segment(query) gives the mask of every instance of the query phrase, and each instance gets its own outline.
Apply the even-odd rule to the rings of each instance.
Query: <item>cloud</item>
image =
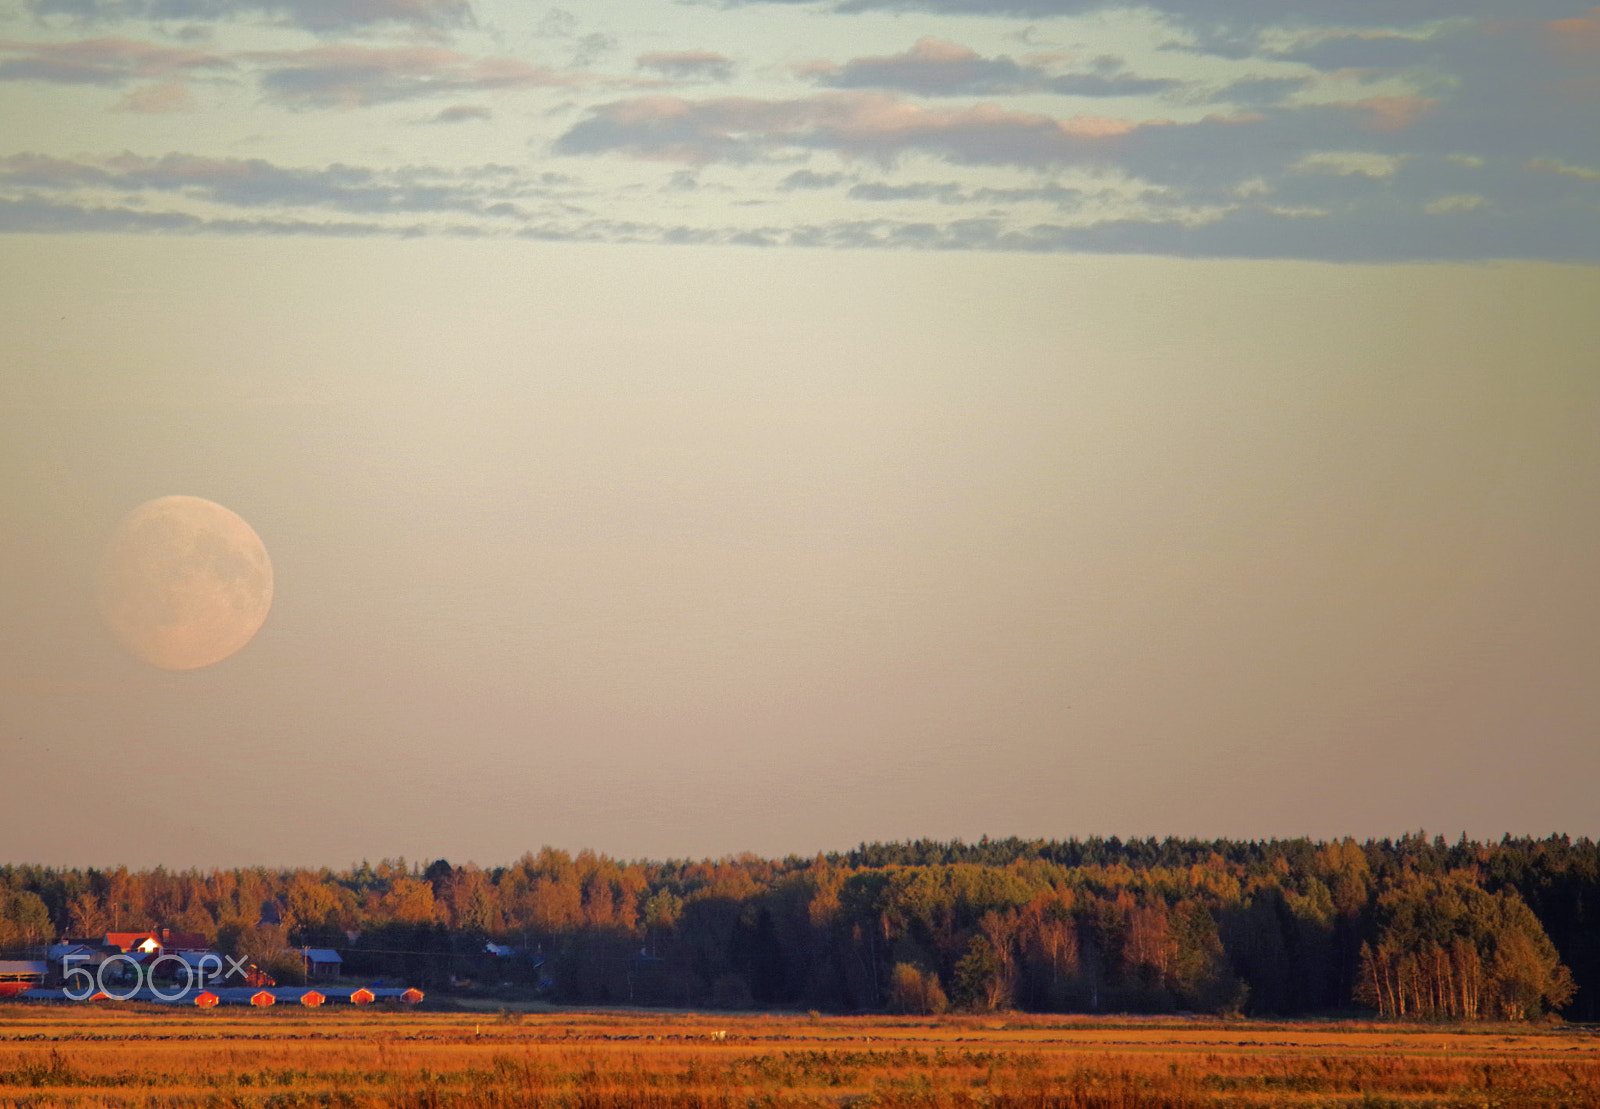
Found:
[[[145,233],[280,234],[350,237],[413,235],[421,233],[420,227],[400,228],[359,221],[323,221],[284,219],[207,219],[185,213],[154,212],[114,205],[65,204],[29,199],[19,200],[0,198],[0,232],[53,233],[99,232],[104,233],[140,232]]]
[[[1211,94],[1207,99],[1210,103],[1228,103],[1242,106],[1259,107],[1279,105],[1295,94],[1307,88],[1312,82],[1311,77],[1259,77],[1255,78],[1242,78],[1231,82]]]
[[[1078,209],[1086,198],[1085,190],[1056,184],[1017,188],[966,188],[955,182],[921,182],[902,184],[864,182],[854,185],[848,192],[849,198],[873,202],[914,201],[933,201],[946,205],[977,204],[991,205],[1044,204],[1063,209]]]
[[[635,63],[638,68],[653,70],[672,80],[702,80],[725,81],[731,79],[734,69],[733,60],[724,55],[704,50],[688,50],[665,52],[647,52],[638,56]]]
[[[255,112],[409,104],[388,123],[468,124],[494,119],[501,91],[563,88],[574,93],[534,126],[552,155],[607,160],[592,183],[541,177],[525,168],[292,165],[247,157],[251,149],[209,146],[193,154],[0,157],[0,200],[10,229],[120,228],[154,233],[469,234],[597,241],[996,250],[1120,250],[1180,254],[1338,259],[1536,257],[1600,261],[1596,99],[1582,84],[1595,78],[1600,8],[1536,0],[1495,16],[1482,0],[1395,5],[1369,0],[1154,0],[1116,16],[1164,51],[1142,54],[1135,73],[1117,56],[1016,53],[909,34],[884,52],[759,74],[758,96],[738,87],[667,88],[668,82],[736,81],[745,75],[728,54],[697,48],[629,53],[611,77],[454,48],[436,35],[471,20],[464,4],[336,0],[312,12],[310,0],[21,0],[51,25],[125,15],[176,20],[235,19],[361,33],[350,42],[234,27],[253,42],[313,48],[235,53],[158,33],[46,43],[0,40],[0,79],[112,90],[98,107],[147,113],[229,105],[225,93],[261,94]],[[1110,10],[1089,0],[812,0],[817,14],[871,8],[1003,14]],[[557,60],[614,48],[575,12],[549,11],[536,46]],[[1095,36],[1094,30],[1057,23],[1048,37],[1060,43]],[[82,105],[95,97],[36,88],[29,95]],[[701,170],[712,163],[760,164],[756,173]],[[665,193],[694,194],[668,222]],[[1137,95],[1132,104],[1053,99]],[[767,91],[787,76],[810,84]]]
[[[1307,173],[1326,173],[1344,177],[1360,175],[1371,178],[1384,178],[1393,176],[1403,160],[1395,156],[1356,151],[1324,151],[1306,155],[1288,167],[1290,172]]]
[[[471,105],[464,104],[447,107],[438,112],[429,122],[436,123],[456,123],[472,121],[485,121],[493,118],[493,113],[489,108],[479,105]]]
[[[359,107],[426,96],[536,87],[572,87],[583,79],[506,57],[476,58],[438,47],[372,48],[340,44],[293,52],[259,53],[248,56],[266,66],[260,78],[261,89],[270,98],[290,108]]]
[[[967,47],[931,37],[923,37],[906,52],[896,55],[857,58],[838,66],[814,67],[811,75],[821,83],[839,88],[873,88],[896,89],[924,95],[984,94],[1015,92],[1038,80],[1038,74],[1028,72],[1007,57],[986,59]]]
[[[288,167],[261,161],[174,154],[153,158],[124,154],[99,158],[16,155],[0,158],[0,232],[113,231],[200,234],[515,236],[542,240],[1028,251],[1106,251],[1222,257],[1286,257],[1346,261],[1513,258],[1600,262],[1600,221],[1594,220],[1595,188],[1587,177],[1520,166],[1508,170],[1537,190],[1525,203],[1507,204],[1490,190],[1506,187],[1492,166],[1472,166],[1445,159],[1406,159],[1390,174],[1302,172],[1226,204],[1201,206],[1180,190],[1142,190],[1132,215],[1107,214],[1095,192],[1051,181],[1012,188],[978,187],[950,182],[857,182],[844,197],[868,210],[890,204],[981,205],[981,214],[964,218],[859,218],[820,223],[675,224],[597,216],[579,202],[572,179],[494,164],[457,171],[423,167],[382,170],[358,166]],[[849,177],[819,174],[793,182],[801,187],[843,185]],[[1053,207],[1060,215],[1039,218],[1038,205]]]
[[[616,48],[617,42],[614,37],[600,32],[593,32],[579,38],[575,44],[570,64],[575,67],[586,67],[592,65],[602,57]]]
[[[138,79],[165,77],[207,69],[220,70],[230,68],[233,63],[221,55],[169,47],[117,37],[100,38],[56,43],[28,43],[0,39],[0,80],[33,80],[64,84],[117,85]]]
[[[1550,21],[1545,28],[1545,35],[1555,54],[1564,60],[1580,62],[1600,60],[1600,7],[1595,7],[1584,15]]]
[[[87,22],[133,19],[199,21],[217,21],[246,17],[280,21],[317,32],[347,31],[386,24],[397,24],[436,33],[468,24],[471,18],[470,0],[27,0],[27,9],[37,16],[65,15]]]
[[[957,202],[963,193],[957,183],[911,183],[900,185],[871,182],[863,182],[853,186],[849,191],[850,198],[870,201],[937,200],[947,203]]]
[[[954,110],[928,110],[880,93],[839,92],[789,100],[722,98],[697,101],[665,96],[637,98],[598,106],[554,143],[558,154],[622,153],[639,158],[692,162],[752,162],[784,148],[832,149],[850,156],[871,157],[887,162],[908,151],[925,151],[960,163],[1045,166],[1076,160],[1089,155],[1101,140],[1126,134],[1140,125],[1128,120],[1082,115],[1066,119],[1009,110],[990,104]]]
[[[1358,101],[1338,103],[1334,106],[1351,109],[1362,114],[1362,126],[1376,131],[1401,131],[1414,126],[1420,119],[1438,106],[1439,101],[1431,98],[1412,95],[1371,96]]]
[[[1485,197],[1474,194],[1454,194],[1437,198],[1424,206],[1424,212],[1429,215],[1441,215],[1470,212],[1489,203]]]
[[[1600,181],[1600,169],[1569,165],[1558,159],[1533,159],[1528,164],[1528,168],[1535,170],[1573,177],[1584,180],[1595,180]]]
[[[846,174],[839,173],[821,174],[808,170],[798,170],[788,175],[778,184],[778,188],[783,191],[802,189],[821,189],[834,187],[848,179]]]
[[[161,114],[188,109],[194,101],[186,84],[178,81],[170,81],[158,84],[142,86],[128,92],[116,106],[116,110],[145,114]]]
[[[1472,261],[1491,259],[1536,259],[1593,263],[1600,258],[1600,220],[1574,225],[1567,218],[1575,212],[1507,211],[1486,204],[1444,218],[1418,219],[1413,208],[1378,201],[1358,209],[1318,217],[1264,206],[1241,206],[1212,221],[1192,224],[1146,220],[1108,221],[1082,228],[1062,228],[1046,235],[1041,228],[1034,237],[1054,242],[1053,249],[1122,253],[1149,253],[1203,257],[1310,258],[1333,262]]]
[[[1350,27],[1389,26],[1404,23],[1415,25],[1454,19],[1483,19],[1504,18],[1508,9],[1505,0],[1409,0],[1402,6],[1387,0],[1146,0],[1138,6],[1157,11],[1168,19],[1185,25],[1247,29],[1281,25]],[[820,7],[844,13],[872,11],[917,11],[937,14],[1044,19],[1053,17],[1089,15],[1132,6],[1125,0],[821,0]],[[1518,14],[1525,18],[1558,19],[1579,12],[1584,5],[1567,0],[1524,0],[1516,6]],[[791,4],[805,0],[730,0],[742,4],[774,3]]]
[[[295,208],[373,215],[454,213],[505,219],[522,215],[519,203],[549,194],[548,185],[524,180],[508,167],[482,167],[457,173],[416,168],[385,170],[339,164],[317,168],[280,166],[262,159],[220,158],[178,153],[147,157],[127,153],[104,158],[64,158],[28,153],[0,157],[0,192],[19,200],[47,198],[84,204],[91,197],[159,196],[231,209]]]
[[[1171,79],[1142,78],[1120,72],[1116,59],[1101,58],[1092,72],[1057,74],[1042,66],[1020,64],[1005,56],[986,58],[967,47],[933,37],[923,37],[902,54],[856,58],[839,65],[826,64],[806,66],[802,72],[823,85],[846,89],[890,89],[928,96],[981,95],[1039,92],[1098,97],[1151,94],[1177,87],[1181,82]]]
[[[1283,60],[1301,63],[1322,71],[1354,70],[1365,71],[1394,71],[1427,65],[1438,66],[1445,61],[1444,42],[1433,36],[1420,37],[1388,32],[1369,31],[1364,33],[1321,35],[1304,40],[1273,55]]]

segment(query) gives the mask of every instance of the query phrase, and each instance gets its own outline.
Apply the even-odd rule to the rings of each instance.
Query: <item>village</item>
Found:
[[[314,1007],[330,1002],[361,1005],[384,1001],[415,1005],[425,998],[421,989],[382,982],[360,983],[345,979],[342,955],[332,948],[306,947],[285,950],[284,956],[300,959],[306,985],[281,985],[255,962],[212,950],[204,935],[159,929],[140,931],[107,932],[102,939],[66,939],[36,951],[41,958],[0,960],[0,998],[51,1002],[115,1000],[190,1005],[205,1009],[221,1005],[241,1005],[260,1008],[282,1003]]]

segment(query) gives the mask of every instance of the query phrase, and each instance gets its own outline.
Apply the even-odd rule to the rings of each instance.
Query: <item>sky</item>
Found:
[[[1159,0],[1139,7],[1088,0],[604,0],[568,7],[461,0],[0,0],[0,782],[0,857],[63,865],[342,865],[397,855],[496,865],[545,844],[636,858],[811,854],[873,840],[994,836],[1600,835],[1600,373],[1600,10],[1579,1]],[[272,611],[250,644],[215,666],[166,672],[131,657],[99,619],[92,579],[117,522],[141,502],[178,494],[218,501],[254,527],[275,567]]]

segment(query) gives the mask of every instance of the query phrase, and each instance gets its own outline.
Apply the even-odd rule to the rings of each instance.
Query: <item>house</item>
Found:
[[[41,985],[48,968],[44,961],[26,960],[0,960],[0,998],[13,997]]]
[[[161,939],[157,933],[152,931],[140,931],[138,932],[110,932],[106,934],[105,944],[125,954],[151,954],[158,953],[162,947]]]
[[[82,968],[93,974],[112,952],[102,945],[69,941],[47,946],[44,953],[47,966],[47,984],[54,986],[64,985],[67,971],[71,969]]]
[[[154,930],[134,932],[111,932],[106,934],[105,944],[127,954],[158,954],[170,952],[202,952],[208,949],[209,945],[204,934],[172,932],[163,927]]]
[[[45,961],[52,963],[60,963],[63,959],[70,958],[75,965],[97,965],[104,960],[108,952],[104,947],[86,943],[64,942],[47,946],[45,950]]]
[[[306,965],[308,977],[315,979],[324,979],[337,978],[342,971],[342,958],[335,949],[305,948],[300,951]]]

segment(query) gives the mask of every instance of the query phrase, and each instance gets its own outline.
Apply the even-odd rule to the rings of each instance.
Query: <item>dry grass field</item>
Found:
[[[869,1109],[1171,1109],[1206,1106],[1600,1107],[1600,1030],[1570,1028],[1449,1028],[1351,1023],[1267,1023],[1196,1020],[1020,1016],[919,1018],[701,1014],[628,1011],[421,1012],[405,1009],[182,1010],[174,1008],[0,1003],[0,1106],[185,1108],[194,1107],[400,1106],[433,1109],[557,1106],[572,1109],[716,1109],[817,1106]]]

